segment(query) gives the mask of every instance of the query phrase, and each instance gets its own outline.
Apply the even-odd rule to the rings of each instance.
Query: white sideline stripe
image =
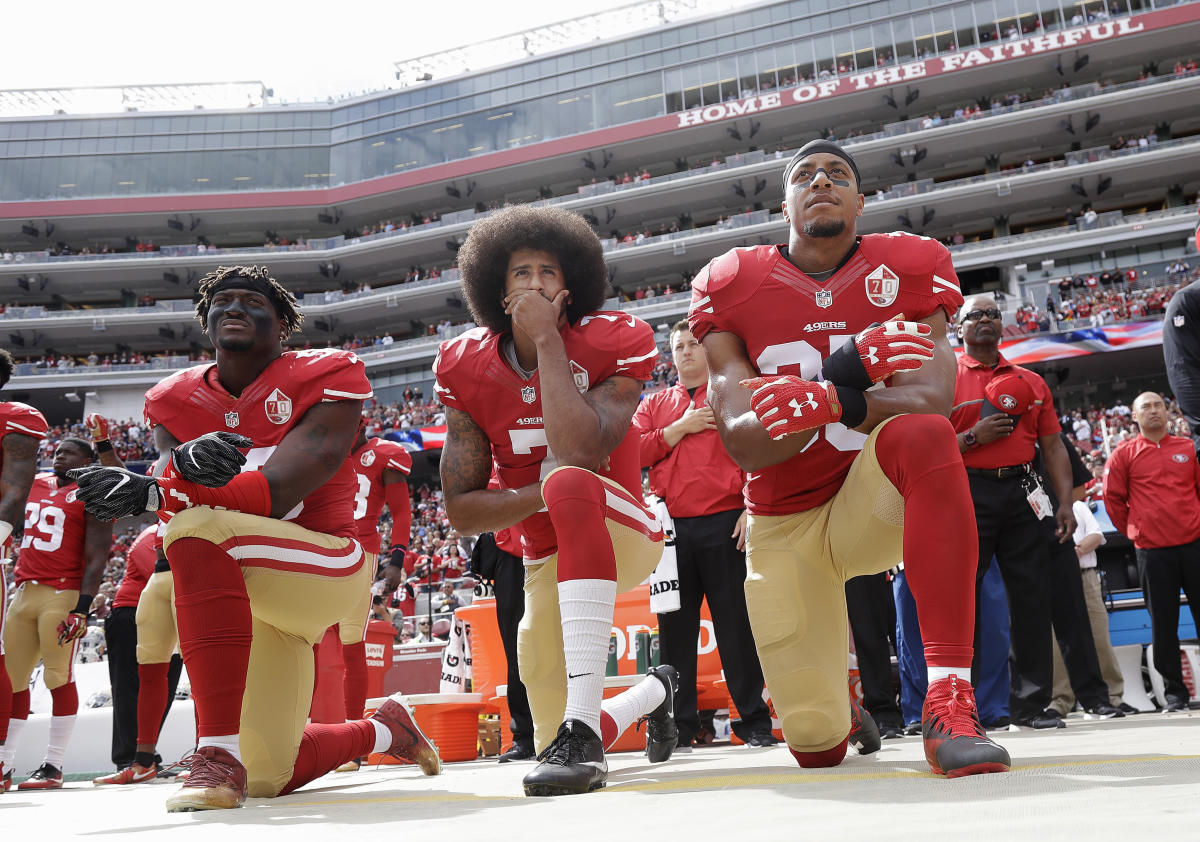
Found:
[[[656,345],[653,350],[643,355],[626,358],[617,360],[617,365],[622,366],[631,363],[647,360],[659,355],[660,353]]]
[[[362,553],[361,547],[356,543],[352,545],[356,550],[349,555],[341,558],[328,556],[313,552],[264,544],[258,545],[239,545],[228,550],[229,555],[235,559],[258,558],[284,562],[301,564],[328,569],[347,569],[358,563]]]
[[[33,436],[40,438],[44,436],[44,432],[29,428],[19,424],[14,421],[10,420],[8,422],[8,426],[17,430],[19,430]]]
[[[611,508],[635,520],[644,525],[651,531],[661,531],[661,525],[657,518],[641,507],[636,506],[606,487],[606,504]]]
[[[362,399],[364,400],[371,397],[374,392],[369,392],[364,394],[360,393],[355,393],[338,390],[328,389],[324,389],[324,394],[329,396],[354,399]]]

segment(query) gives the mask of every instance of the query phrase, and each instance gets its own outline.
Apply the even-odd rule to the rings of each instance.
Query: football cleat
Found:
[[[17,789],[22,791],[29,790],[38,790],[61,789],[63,784],[62,770],[45,761],[41,766],[37,769],[25,780],[18,784]]]
[[[665,698],[655,709],[639,719],[638,725],[645,723],[647,732],[646,753],[650,763],[660,763],[669,760],[678,742],[678,730],[675,720],[673,705],[679,679],[676,669],[668,664],[648,669],[648,675],[652,675],[664,685]]]
[[[418,726],[412,711],[405,700],[403,694],[394,694],[383,703],[370,718],[388,728],[392,735],[392,744],[384,753],[395,758],[405,760],[419,766],[425,775],[432,776],[439,774],[442,770],[442,764],[436,745],[425,736]]]
[[[240,808],[247,797],[247,773],[243,764],[225,749],[204,745],[183,761],[189,768],[189,775],[178,792],[165,802],[169,813]]]
[[[108,775],[93,779],[93,784],[97,786],[112,785],[123,785],[152,782],[157,779],[159,770],[157,764],[152,764],[148,768],[136,763]]]
[[[869,713],[852,696],[850,700],[851,714],[851,729],[848,736],[849,745],[854,747],[860,755],[870,754],[880,749],[881,745],[881,736],[877,725]]]
[[[560,727],[553,741],[538,757],[539,765],[524,778],[523,785],[526,796],[556,796],[586,793],[606,786],[608,766],[605,760],[602,740],[589,726],[578,720],[566,720]]]
[[[499,756],[498,763],[504,763],[522,761],[534,759],[536,754],[533,748],[532,740],[527,739],[515,740],[511,747]]]
[[[934,773],[954,777],[976,774],[1008,771],[1011,764],[1009,753],[989,738],[979,720],[973,689],[968,681],[961,680],[956,674],[929,684],[922,712],[922,732],[926,759]]]
[[[359,770],[362,766],[366,764],[366,758],[355,758],[341,765],[334,769],[334,772],[354,772]]]

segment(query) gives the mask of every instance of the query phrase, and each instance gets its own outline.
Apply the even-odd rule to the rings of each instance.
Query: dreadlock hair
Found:
[[[94,445],[88,440],[78,436],[65,436],[61,439],[59,445],[69,443],[77,446],[94,461],[98,458]]]
[[[5,349],[0,349],[0,388],[6,385],[11,377],[15,367],[15,362],[10,352]]]
[[[212,299],[218,289],[228,281],[245,280],[245,288],[251,288],[267,296],[272,302],[288,335],[300,330],[304,316],[299,310],[295,295],[269,274],[266,266],[222,266],[200,279],[195,313],[204,330],[208,329],[207,321]]]
[[[475,321],[496,333],[511,331],[511,317],[505,313],[502,301],[505,289],[507,269],[512,252],[525,248],[549,252],[557,257],[563,271],[564,283],[570,295],[566,308],[567,319],[572,325],[584,315],[600,308],[607,296],[608,273],[599,239],[580,214],[558,208],[535,208],[524,204],[507,207],[472,226],[465,242],[457,253],[466,303]]]

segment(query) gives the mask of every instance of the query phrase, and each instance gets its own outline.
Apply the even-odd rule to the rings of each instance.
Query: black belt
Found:
[[[999,467],[999,468],[982,468],[966,467],[967,474],[999,479],[1003,479],[1026,474],[1030,471],[1031,467],[1030,463],[1025,463],[1020,465]]]

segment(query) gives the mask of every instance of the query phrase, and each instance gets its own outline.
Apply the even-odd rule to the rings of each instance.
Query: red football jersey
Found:
[[[146,393],[145,417],[152,426],[163,425],[176,439],[185,442],[209,432],[224,430],[244,435],[254,441],[243,470],[257,470],[268,461],[281,440],[298,423],[312,406],[324,402],[344,400],[362,401],[373,396],[362,361],[352,353],[332,348],[286,352],[274,361],[237,398],[229,394],[218,382],[215,364],[200,365],[169,376]],[[309,495],[283,518],[310,530],[343,537],[358,537],[353,517],[354,496],[357,485],[351,465],[347,459],[331,479]]]
[[[124,574],[113,599],[112,608],[125,607],[136,607],[141,594],[154,570],[157,558],[155,547],[158,524],[150,524],[138,535],[127,552]]]
[[[828,279],[820,284],[789,262],[777,245],[734,249],[711,261],[694,279],[688,324],[698,341],[711,331],[735,333],[743,342],[752,365],[762,375],[790,374],[814,380],[827,356],[870,324],[901,316],[908,320],[921,320],[942,309],[951,321],[963,301],[948,249],[932,239],[900,233],[864,235],[852,257]],[[825,425],[801,455],[749,475],[746,496],[751,514],[784,515],[809,510],[835,495],[867,437],[838,423]]]
[[[558,465],[553,454],[549,452],[542,415],[539,374],[535,372],[527,381],[514,371],[503,355],[500,335],[478,327],[442,344],[434,364],[437,394],[444,405],[467,412],[489,438],[501,488],[519,488],[541,480]],[[624,376],[640,381],[648,380],[660,355],[650,325],[627,313],[596,311],[561,332],[576,386],[582,394],[612,376]],[[611,455],[609,469],[602,474],[641,498],[638,438],[632,427]],[[526,560],[544,559],[557,551],[557,542],[548,513],[542,510],[519,524],[523,554]]]
[[[0,402],[0,439],[11,433],[27,435],[39,440],[45,436],[48,430],[47,422],[41,413],[33,407],[19,402]]]
[[[371,438],[359,450],[352,450],[349,459],[355,475],[356,489],[354,500],[354,518],[358,527],[358,539],[365,551],[378,554],[381,548],[381,538],[378,531],[378,519],[384,503],[384,491],[383,474],[386,469],[396,470],[405,476],[405,482],[411,471],[412,457],[400,443],[380,438]]]
[[[14,575],[17,584],[31,580],[62,590],[79,589],[85,566],[85,546],[86,518],[83,501],[76,497],[77,486],[72,482],[59,488],[57,476],[50,471],[36,475],[26,504],[24,531]]]

